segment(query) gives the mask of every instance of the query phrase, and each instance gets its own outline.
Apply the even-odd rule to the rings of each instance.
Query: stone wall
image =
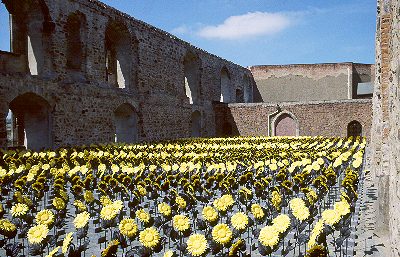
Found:
[[[398,154],[400,151],[400,132],[399,128],[400,122],[399,84],[400,66],[399,64],[400,44],[398,35],[400,23],[399,16],[400,0],[378,0],[378,12],[376,42],[376,68],[375,85],[373,103],[373,125],[371,133],[371,139],[372,155],[371,162],[373,175],[378,186],[378,199],[376,209],[377,213],[376,228],[376,234],[382,238],[387,238],[390,243],[391,256],[400,256],[400,219],[398,213],[400,209],[400,178],[399,174],[400,166],[400,160]]]
[[[267,65],[250,67],[257,85],[257,89],[254,96],[254,102],[273,102],[296,101],[340,100],[357,98],[357,84],[361,82],[370,82],[373,75],[373,65],[367,64],[341,63],[336,63],[332,64],[305,64],[283,65]]]
[[[362,125],[362,136],[370,137],[370,132],[372,120],[372,103],[370,99],[359,99],[355,100],[325,101],[304,102],[290,103],[291,102],[273,103],[233,104],[226,105],[218,103],[215,107],[217,115],[217,134],[222,135],[226,134],[223,130],[229,123],[232,127],[232,133],[247,136],[274,135],[274,127],[279,119],[280,115],[289,115],[297,124],[297,134],[301,136],[338,136],[343,137],[347,136],[347,127],[350,122],[357,121]]]
[[[114,111],[122,104],[127,103],[135,109],[138,115],[138,140],[156,140],[191,136],[191,116],[194,111],[201,111],[201,136],[215,136],[214,117],[212,102],[221,100],[221,71],[226,70],[229,74],[230,93],[233,103],[236,90],[246,91],[243,87],[244,78],[250,78],[250,84],[255,85],[250,70],[206,52],[179,39],[170,34],[120,12],[95,0],[73,0],[67,1],[45,0],[4,0],[5,5],[12,15],[13,39],[12,45],[13,53],[0,52],[0,146],[6,146],[5,118],[11,102],[19,96],[30,92],[44,99],[48,104],[52,146],[112,142],[115,136]],[[199,94],[195,103],[191,105],[185,91],[185,57],[189,54],[195,57],[199,65],[195,73],[198,77],[197,90]],[[78,26],[79,34],[71,32],[70,26]]]

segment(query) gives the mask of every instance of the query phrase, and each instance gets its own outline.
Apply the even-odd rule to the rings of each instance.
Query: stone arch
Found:
[[[122,143],[134,143],[138,141],[138,116],[137,112],[133,106],[127,103],[123,103],[114,112],[115,136],[115,142]]]
[[[244,102],[247,103],[252,103],[253,101],[253,88],[251,83],[250,80],[249,76],[246,73],[243,77],[243,81],[244,95]]]
[[[290,112],[286,111],[282,111],[276,116],[275,117],[272,121],[273,126],[272,127],[272,135],[275,136],[299,136],[299,123],[297,118]]]
[[[65,28],[67,41],[66,61],[66,65],[67,69],[74,71],[79,71],[84,72],[86,63],[86,36],[87,30],[86,21],[86,17],[82,12],[76,11],[68,16]]]
[[[117,88],[123,88],[132,89],[136,87],[136,69],[138,64],[137,47],[137,41],[134,35],[132,35],[127,26],[122,21],[110,20],[106,26],[105,39],[105,48],[106,56],[105,60],[106,72],[106,81]]]
[[[191,136],[194,137],[201,137],[201,115],[200,111],[197,110],[193,112],[191,116]]]
[[[54,30],[55,25],[51,18],[47,4],[44,0],[2,0],[10,15],[10,32],[11,36],[10,51],[17,54],[20,54],[26,58],[25,60],[26,72],[29,72],[33,75],[41,75],[45,70],[45,64],[49,67],[49,61],[46,62],[48,55],[47,51],[48,47],[49,34]]]
[[[194,53],[190,51],[187,51],[183,61],[184,69],[184,79],[185,91],[186,95],[189,99],[189,103],[192,104],[196,104],[199,102],[200,96],[200,84],[201,66],[201,62],[199,57]]]
[[[18,96],[10,102],[9,107],[11,114],[9,114],[12,121],[12,134],[14,142],[12,146],[20,147],[22,146],[37,151],[43,149],[52,148],[51,126],[52,128],[50,105],[45,99],[35,93],[29,92]]]
[[[230,103],[232,101],[231,82],[231,77],[229,72],[227,68],[225,66],[221,69],[220,76],[220,85],[221,93],[220,102],[226,103]]]
[[[354,120],[350,122],[347,127],[347,135],[348,137],[353,136],[353,137],[362,136],[362,127],[361,123],[356,120]]]
[[[3,3],[1,1],[0,4],[0,35],[1,41],[5,43],[6,45],[2,48],[0,50],[8,52],[11,52],[11,32],[10,19],[11,15],[10,14]]]

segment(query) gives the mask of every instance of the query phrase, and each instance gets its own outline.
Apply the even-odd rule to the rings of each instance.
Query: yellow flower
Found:
[[[163,202],[163,203],[158,204],[158,211],[165,216],[167,216],[171,215],[171,208],[168,204]]]
[[[259,204],[253,204],[251,207],[251,211],[253,215],[256,219],[261,219],[263,218],[265,214],[262,208]]]
[[[273,248],[279,241],[279,233],[274,226],[267,226],[263,228],[262,228],[259,235],[259,240],[262,245],[267,246]]]
[[[282,201],[282,199],[279,193],[280,192],[274,191],[273,190],[272,195],[271,201],[273,205],[276,208],[274,209],[280,210],[280,206]]]
[[[54,198],[52,203],[54,207],[58,210],[60,210],[65,209],[66,205],[63,199],[58,197],[56,197]]]
[[[218,219],[218,213],[214,208],[210,206],[207,206],[203,208],[202,214],[205,220],[212,222]]]
[[[335,210],[328,209],[328,210],[323,211],[322,216],[323,219],[325,223],[329,225],[333,225],[340,221],[341,217],[341,215]]]
[[[0,231],[8,232],[12,232],[16,230],[16,225],[11,222],[7,219],[0,219]]]
[[[181,209],[184,209],[185,208],[187,204],[185,200],[180,196],[177,196],[175,200],[175,202],[179,205],[177,206]]]
[[[124,235],[128,237],[134,237],[137,232],[138,228],[134,220],[135,219],[130,219],[126,218],[122,220],[119,225],[119,229],[122,235]]]
[[[350,206],[346,200],[342,200],[342,201],[335,203],[334,207],[334,211],[335,210],[340,214],[338,215],[344,216],[348,214],[349,212],[350,214]]]
[[[94,196],[92,191],[85,191],[84,196],[84,200],[88,203],[90,203],[94,201],[94,199],[95,201]]]
[[[307,244],[308,248],[312,248],[315,244],[316,246],[316,240],[317,238],[323,230],[324,226],[324,220],[322,219],[320,219],[315,225],[311,233],[310,238]]]
[[[36,222],[39,224],[47,225],[47,226],[54,222],[54,215],[52,211],[48,210],[43,210],[38,213],[37,212],[36,218]]]
[[[58,246],[55,248],[51,251],[50,251],[48,255],[45,256],[47,257],[52,257],[59,251],[60,247],[61,246]]]
[[[69,232],[65,237],[63,241],[62,248],[62,253],[65,254],[68,250],[69,246],[72,241],[73,237],[71,236],[73,236],[73,232]]]
[[[121,243],[117,240],[112,240],[108,245],[101,253],[101,257],[103,257],[114,256],[116,253],[118,249],[118,245]]]
[[[103,207],[100,213],[100,217],[105,220],[110,220],[114,219],[117,215],[118,213],[113,204],[110,204]]]
[[[40,243],[47,237],[49,230],[46,225],[37,225],[29,229],[27,236],[29,243],[34,244],[38,244]]]
[[[231,223],[234,228],[238,230],[240,230],[245,229],[248,223],[248,217],[245,213],[241,212],[239,212],[235,214],[231,217]]]
[[[147,192],[147,191],[142,185],[138,185],[137,188],[138,191],[141,196],[146,196]]]
[[[139,233],[139,240],[142,245],[148,248],[152,248],[158,245],[160,240],[160,236],[158,231],[153,227],[150,227]]]
[[[80,200],[76,200],[75,199],[74,204],[77,208],[79,211],[86,211],[87,209],[86,205],[81,201]]]
[[[208,244],[206,239],[204,235],[200,234],[194,234],[190,236],[187,241],[187,249],[190,254],[194,256],[200,256],[205,253],[206,249],[208,248]]]
[[[78,228],[82,228],[86,226],[90,217],[90,215],[89,213],[85,211],[86,212],[79,213],[75,218],[73,221],[75,228],[80,229]]]
[[[175,230],[180,231],[186,231],[190,226],[190,222],[189,218],[184,215],[175,215],[173,218],[173,226]]]
[[[298,198],[293,198],[289,203],[291,209],[293,214],[297,219],[301,221],[306,220],[309,216],[310,215],[309,210],[306,206],[304,201],[302,199]]]
[[[223,203],[225,206],[229,207],[233,206],[234,202],[234,200],[232,196],[233,195],[227,194],[225,195],[223,195],[220,199]]]
[[[219,224],[215,226],[212,231],[212,236],[214,240],[215,241],[220,244],[224,244],[229,243],[232,237],[232,233],[233,234],[228,225],[224,224]]]
[[[279,233],[283,233],[290,227],[291,223],[290,217],[289,216],[284,214],[281,214],[279,215],[273,219],[272,223],[275,228]]]
[[[112,203],[111,199],[107,196],[101,196],[100,199],[101,204],[104,206],[111,204],[112,204]]]
[[[135,212],[135,213],[138,219],[143,222],[146,223],[148,223],[150,220],[150,214],[143,209],[140,209]]]
[[[18,203],[13,206],[12,205],[11,212],[11,213],[13,217],[17,217],[25,215],[29,209],[27,205],[25,204]]]

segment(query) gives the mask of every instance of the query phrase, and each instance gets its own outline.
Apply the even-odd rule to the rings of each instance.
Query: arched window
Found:
[[[11,16],[5,6],[5,5],[0,2],[0,39],[1,37],[0,44],[0,50],[2,50],[7,52],[11,52],[11,29],[10,22]]]
[[[253,102],[253,88],[250,82],[249,76],[248,75],[244,75],[243,79],[244,97],[244,101],[245,103],[249,103]]]
[[[221,70],[220,77],[220,83],[221,93],[220,102],[226,103],[230,103],[232,99],[231,84],[230,74],[229,73],[226,67],[225,67]]]
[[[72,70],[79,71],[84,71],[85,65],[85,47],[84,40],[86,36],[86,31],[85,26],[86,20],[84,15],[79,12],[75,12],[77,13],[70,14],[68,18],[66,26],[67,38],[67,68]]]
[[[293,114],[292,114],[288,112],[283,112],[277,116],[274,120],[273,125],[274,123],[273,135],[276,136],[298,136],[298,124],[296,119]]]
[[[137,114],[134,108],[129,104],[122,104],[116,109],[114,113],[115,131],[115,142],[122,143],[133,143],[137,142],[138,138],[138,119]]]
[[[131,35],[126,25],[118,21],[111,21],[107,24],[105,41],[106,57],[106,80],[112,85],[118,88],[129,88],[131,89],[135,87],[136,75],[134,68],[137,67],[137,57],[136,42]]]
[[[10,144],[14,147],[19,147],[24,146],[29,149],[35,150],[39,150],[51,147],[51,139],[50,132],[51,130],[50,111],[48,102],[40,96],[33,93],[26,93],[15,98],[9,105],[10,111],[8,115],[8,119],[10,122]]]
[[[198,111],[196,111],[192,113],[191,118],[191,136],[194,137],[201,137],[201,113]]]
[[[193,53],[192,52],[188,52],[185,57],[184,60],[184,79],[185,91],[186,95],[189,99],[190,104],[197,104],[199,100],[200,96],[200,70],[201,66],[199,58]]]
[[[354,120],[349,123],[347,127],[347,135],[348,137],[353,136],[353,137],[362,136],[362,126],[358,121]]]

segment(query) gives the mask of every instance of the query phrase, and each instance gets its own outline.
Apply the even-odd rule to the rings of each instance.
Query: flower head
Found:
[[[212,233],[213,240],[220,244],[225,244],[229,243],[232,237],[232,232],[227,224],[218,224],[213,228]]]
[[[259,240],[262,245],[267,246],[272,248],[273,247],[279,242],[279,233],[274,226],[267,226],[263,228],[262,228],[259,235]]]
[[[190,225],[190,221],[188,217],[184,215],[175,215],[173,218],[173,226],[175,230],[180,231],[185,231],[189,229]]]
[[[208,244],[206,239],[204,235],[200,234],[194,234],[190,236],[187,241],[187,249],[190,254],[194,256],[200,256],[205,253],[206,249],[208,248]]]
[[[69,232],[65,237],[63,241],[62,248],[62,253],[65,254],[68,250],[69,246],[72,241],[73,237],[71,236],[73,236],[73,232]]]
[[[100,217],[105,220],[111,220],[115,218],[117,216],[118,212],[114,205],[113,204],[109,204],[105,206],[104,206],[100,212]]]
[[[62,198],[56,197],[54,198],[52,203],[54,207],[58,210],[62,210],[65,209],[66,205],[66,204]]]
[[[248,217],[245,213],[241,212],[239,212],[235,214],[231,217],[231,223],[234,228],[238,230],[240,230],[245,229],[248,224]]]
[[[119,225],[119,229],[122,235],[124,235],[128,237],[132,237],[135,236],[138,230],[137,224],[135,223],[134,219],[130,219],[126,218],[122,220]]]
[[[288,215],[284,214],[281,214],[279,215],[273,219],[272,223],[276,230],[280,233],[284,233],[290,227],[291,223],[290,217]]]
[[[150,220],[150,214],[143,209],[140,209],[135,212],[135,213],[138,219],[143,222],[146,223],[148,223]]]
[[[40,243],[47,237],[49,230],[46,225],[37,225],[29,229],[27,236],[29,243],[34,244],[38,244]]]
[[[171,215],[171,208],[168,204],[163,202],[163,203],[158,204],[158,211],[165,216],[167,216]]]
[[[177,196],[175,200],[175,201],[180,209],[184,209],[185,208],[187,204],[185,200],[181,196]]]
[[[58,246],[55,248],[51,251],[50,251],[48,255],[45,256],[47,257],[52,257],[59,251],[60,247],[61,246]]]
[[[212,222],[218,219],[218,213],[214,208],[210,206],[207,206],[203,208],[202,214],[205,220]]]
[[[335,210],[340,214],[338,215],[344,216],[348,214],[349,212],[350,214],[350,206],[346,200],[342,200],[342,201],[335,203],[334,207],[334,211]]]
[[[16,230],[16,225],[11,222],[7,219],[0,219],[0,232],[12,232]]]
[[[13,217],[17,217],[25,215],[29,209],[29,208],[26,204],[18,203],[13,206],[12,205],[11,212],[11,213]]]
[[[341,215],[335,210],[330,209],[323,211],[322,216],[322,217],[325,223],[332,226],[333,225],[339,222],[341,218]]]
[[[86,212],[79,213],[75,218],[73,221],[75,228],[80,229],[78,228],[82,228],[86,226],[90,217],[90,215],[89,213],[85,211]]]
[[[54,222],[54,215],[52,211],[48,210],[43,210],[38,213],[37,212],[36,218],[36,222],[39,224],[47,225],[47,226]]]
[[[142,245],[148,248],[152,248],[158,245],[160,241],[160,237],[159,233],[153,226],[142,231],[139,235],[139,240]]]
[[[259,204],[253,204],[251,207],[251,211],[253,215],[256,219],[261,219],[263,218],[265,214],[262,208]]]

